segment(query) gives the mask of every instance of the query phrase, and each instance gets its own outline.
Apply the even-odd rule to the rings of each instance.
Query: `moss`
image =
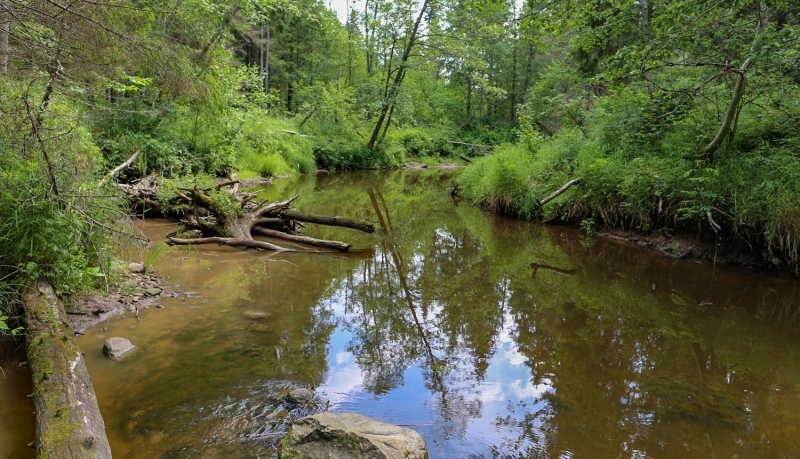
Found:
[[[64,457],[65,450],[69,447],[71,438],[76,430],[80,428],[80,423],[71,419],[71,409],[65,406],[63,382],[58,376],[68,377],[71,372],[70,361],[80,355],[78,347],[69,337],[70,328],[60,320],[60,304],[51,291],[39,293],[32,287],[26,298],[26,311],[29,323],[27,355],[32,374],[34,401],[42,418],[39,422],[46,421],[46,426],[40,429],[37,436],[37,459]]]

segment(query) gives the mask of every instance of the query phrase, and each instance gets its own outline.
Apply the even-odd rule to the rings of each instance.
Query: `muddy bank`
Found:
[[[719,264],[723,264],[746,268],[754,271],[763,272],[776,276],[797,277],[799,273],[786,264],[774,259],[769,260],[766,254],[757,254],[742,247],[734,241],[727,241],[717,246],[715,242],[708,242],[696,236],[688,235],[678,235],[668,236],[656,234],[647,234],[635,231],[618,228],[606,228],[598,232],[596,236],[632,244],[645,248],[656,251],[672,258],[707,260]]]
[[[166,283],[163,276],[137,273],[131,273],[129,278],[118,286],[108,294],[85,296],[79,298],[66,307],[70,323],[75,334],[84,334],[88,327],[105,321],[114,316],[127,312],[137,316],[141,310],[159,307],[158,301],[161,296],[167,294],[173,294],[177,292],[166,293]]]

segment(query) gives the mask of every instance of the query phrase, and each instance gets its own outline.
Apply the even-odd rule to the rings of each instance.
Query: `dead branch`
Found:
[[[256,234],[297,242],[309,245],[330,248],[345,252],[350,249],[351,245],[340,241],[324,240],[303,236],[292,235],[278,231],[268,229],[259,227],[254,227],[251,231]]]
[[[101,186],[104,182],[110,178],[114,177],[114,178],[118,177],[119,173],[123,170],[131,165],[135,160],[140,153],[138,149],[133,155],[124,162],[117,167],[112,170],[102,178],[98,185]]]
[[[373,233],[375,229],[374,225],[366,221],[358,219],[335,216],[325,216],[305,213],[294,209],[279,209],[264,213],[265,215],[281,217],[281,218],[330,226],[346,227],[369,233]]]
[[[570,181],[555,192],[542,200],[537,202],[537,208],[542,208],[546,204],[551,201],[565,192],[571,187],[580,183],[582,179],[578,178]]]

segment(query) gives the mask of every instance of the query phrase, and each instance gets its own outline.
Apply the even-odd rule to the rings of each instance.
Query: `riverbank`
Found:
[[[87,328],[105,321],[115,316],[128,312],[138,317],[139,311],[144,309],[157,308],[159,299],[165,293],[166,283],[164,277],[141,273],[130,273],[128,279],[118,285],[116,292],[105,294],[82,295],[69,305],[66,311],[75,334],[84,334]]]
[[[568,132],[531,146],[521,144],[501,146],[493,156],[477,159],[457,179],[459,195],[492,211],[513,215],[525,220],[534,220],[577,227],[592,235],[603,233],[644,244],[675,256],[697,256],[773,272],[790,272],[797,276],[800,268],[800,175],[800,161],[786,148],[761,148],[755,151],[733,150],[711,162],[699,163],[696,158],[668,150],[646,152],[613,150],[580,133]]]

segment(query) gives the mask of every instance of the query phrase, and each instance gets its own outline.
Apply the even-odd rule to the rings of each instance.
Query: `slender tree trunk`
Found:
[[[743,63],[736,72],[737,75],[732,95],[722,123],[717,133],[710,143],[699,151],[700,155],[704,157],[710,157],[721,145],[724,140],[733,134],[730,129],[740,107],[746,84],[746,74],[752,65],[753,61],[753,56],[749,56]],[[755,37],[750,49],[751,54],[755,52],[760,42],[762,34],[767,24],[767,14],[766,7],[759,5],[759,14]]]
[[[263,72],[264,72],[264,80],[263,84],[264,88],[264,93],[267,97],[269,95],[270,85],[269,59],[270,57],[271,35],[270,24],[267,20],[266,27],[266,35],[265,52]]]
[[[420,25],[431,0],[425,0],[422,5],[418,16],[410,33],[407,44],[396,72],[395,78],[388,93],[388,97],[384,97],[381,113],[368,143],[366,147],[373,149],[377,142],[383,126],[388,114],[394,107],[399,88],[404,78],[411,52],[416,43],[416,40]]]
[[[348,71],[347,84],[352,87],[353,83],[353,45],[352,40],[354,23],[351,23],[350,18],[350,14],[349,3],[347,3],[348,27]]]
[[[513,49],[512,70],[511,93],[511,99],[510,101],[511,105],[510,110],[511,120],[515,121],[517,117],[516,111],[517,99],[517,50],[516,37],[515,42]]]
[[[530,85],[530,81],[532,70],[532,65],[534,53],[532,41],[528,41],[528,54],[526,62],[525,76],[522,91],[523,95],[521,98],[521,102],[524,102],[527,95],[527,92]]]
[[[517,89],[517,62],[518,40],[516,6],[516,2],[514,2],[512,11],[513,23],[513,31],[512,36],[514,43],[512,53],[512,70],[511,81],[510,114],[512,122],[516,121]]]
[[[470,123],[472,115],[472,85],[473,87],[471,76],[470,74],[467,74],[466,80],[467,82],[466,105],[466,115],[467,123]]]
[[[8,10],[9,6],[7,0],[0,0],[0,73],[4,76],[8,74],[9,52],[10,17]]]

